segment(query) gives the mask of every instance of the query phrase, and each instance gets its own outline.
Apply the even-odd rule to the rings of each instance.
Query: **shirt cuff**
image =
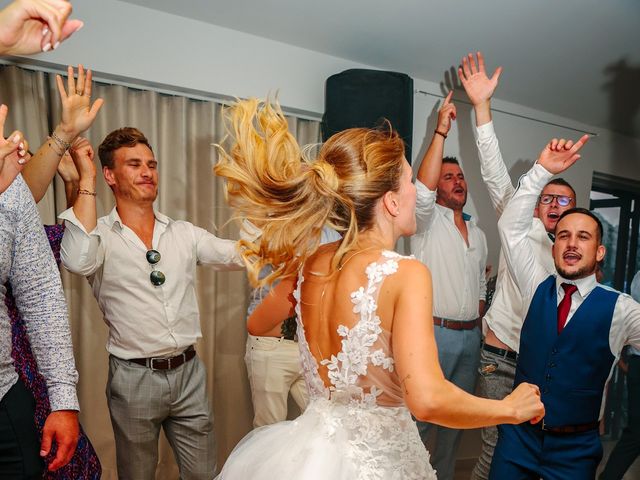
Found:
[[[81,230],[85,234],[89,236],[97,234],[97,225],[91,232],[87,232],[87,231],[82,223],[76,216],[72,206],[58,215],[58,218],[73,225]]]
[[[536,162],[528,174],[534,188],[538,188],[538,186],[541,191],[544,187],[551,179],[554,175],[548,171],[541,165]]]
[[[491,122],[476,127],[476,136],[478,141],[486,140],[491,137],[495,136],[495,132],[492,120]]]
[[[48,392],[51,409],[52,411],[65,410],[71,410],[80,411],[76,390],[75,386],[69,385],[56,385],[48,388]]]

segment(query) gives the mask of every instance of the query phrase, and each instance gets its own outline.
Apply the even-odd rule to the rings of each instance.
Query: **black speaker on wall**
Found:
[[[331,135],[346,129],[356,127],[365,127],[372,128],[380,125],[383,119],[387,119],[403,139],[406,146],[406,158],[411,163],[411,151],[413,127],[413,79],[405,74],[394,72],[363,69],[351,69],[331,76],[326,80],[325,103],[325,111],[322,122],[322,135],[325,142]]]

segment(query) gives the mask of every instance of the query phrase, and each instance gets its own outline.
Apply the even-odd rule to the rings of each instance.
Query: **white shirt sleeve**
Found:
[[[515,190],[507,169],[500,152],[498,140],[494,130],[493,123],[488,123],[476,128],[476,140],[480,162],[482,178],[487,187],[492,204],[499,218],[513,194]]]
[[[529,304],[537,287],[549,274],[535,255],[533,246],[529,237],[529,232],[532,227],[532,218],[534,209],[541,191],[553,175],[536,162],[530,171],[521,178],[518,187],[499,220],[498,226],[502,247],[508,267],[514,278],[522,294],[524,311],[528,310]]]
[[[196,256],[198,264],[206,264],[212,266],[217,270],[241,270],[246,267],[237,249],[237,242],[233,240],[219,238],[204,229],[192,225],[196,244]]]
[[[435,215],[436,195],[436,191],[429,190],[423,183],[418,180],[415,183],[417,192],[416,205],[416,211],[417,229],[416,234],[422,233],[429,229],[433,221]]]
[[[61,260],[66,269],[74,273],[86,276],[92,275],[101,267],[104,261],[104,248],[98,230],[98,226],[91,232],[87,232],[83,225],[76,216],[72,208],[70,208],[60,214],[59,218],[65,221],[65,232],[61,244]]]

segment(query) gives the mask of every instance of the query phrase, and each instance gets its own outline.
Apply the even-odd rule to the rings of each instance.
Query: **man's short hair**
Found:
[[[545,186],[545,187],[549,185],[558,185],[563,186],[568,188],[572,191],[573,199],[574,201],[578,201],[576,199],[576,193],[574,189],[569,182],[568,182],[564,179],[560,177],[550,180]]]
[[[561,220],[569,215],[574,214],[582,214],[587,216],[591,218],[596,222],[597,226],[597,238],[598,244],[602,244],[601,243],[603,236],[603,227],[602,223],[598,217],[594,213],[589,210],[584,208],[577,207],[565,211],[561,215],[558,220],[558,225]]]
[[[153,152],[152,148],[144,134],[136,128],[132,127],[125,127],[113,131],[107,135],[98,148],[98,153],[102,166],[110,169],[114,169],[113,153],[118,149],[124,147],[133,147],[139,144],[144,144]]]
[[[459,162],[456,157],[448,156],[444,157],[443,156],[442,163],[443,164],[447,163],[450,164],[460,165]]]

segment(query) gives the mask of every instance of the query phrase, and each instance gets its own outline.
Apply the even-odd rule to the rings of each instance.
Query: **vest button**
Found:
[[[544,394],[548,393],[549,389],[546,387],[545,386],[542,390],[543,395]]]
[[[555,368],[556,366],[557,365],[553,362],[549,363],[548,367],[551,368]]]
[[[551,352],[553,355],[557,354],[558,352],[557,348],[553,348]]]
[[[546,375],[546,380],[549,381],[552,379],[551,375],[549,374]]]

